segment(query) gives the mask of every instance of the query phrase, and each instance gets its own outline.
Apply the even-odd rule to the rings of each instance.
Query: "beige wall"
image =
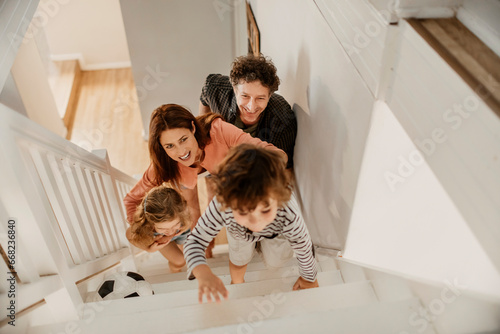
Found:
[[[27,114],[30,119],[59,135],[65,137],[67,131],[58,113],[55,101],[47,79],[47,73],[34,38],[25,38],[24,42],[20,47],[13,65],[11,69],[12,75],[21,97]],[[31,33],[29,29],[26,35],[30,36]]]
[[[52,56],[54,60],[80,59],[82,70],[88,70],[125,67],[130,66],[130,60],[120,7],[119,0],[73,0],[69,1],[55,0],[42,0],[38,9],[38,14],[42,22],[46,22],[44,27]]]
[[[150,0],[146,1],[120,0],[131,58],[133,75],[137,90],[145,134],[149,131],[149,121],[152,111],[162,104],[175,103],[186,106],[195,114],[198,114],[199,96],[207,75],[214,73],[228,74],[234,53],[233,32],[233,21],[234,9],[230,7],[219,7],[221,1],[193,0]]]
[[[0,13],[0,59],[2,59],[0,66],[0,92],[10,74],[10,70],[27,29],[37,8],[38,1],[24,0],[20,1],[2,1]]]

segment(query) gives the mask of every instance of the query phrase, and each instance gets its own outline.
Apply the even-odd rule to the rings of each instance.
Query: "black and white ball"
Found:
[[[133,297],[153,295],[154,292],[150,283],[145,281],[144,277],[137,273],[133,272],[117,272],[105,277],[107,278],[99,285],[96,292],[91,296],[89,296],[92,301],[107,300],[129,298]]]

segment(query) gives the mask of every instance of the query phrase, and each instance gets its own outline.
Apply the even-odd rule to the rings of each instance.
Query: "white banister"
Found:
[[[58,321],[81,317],[83,298],[76,285],[102,271],[120,264],[130,270],[135,269],[130,246],[125,236],[126,222],[122,199],[137,181],[111,166],[105,150],[90,153],[36,124],[0,103],[0,201],[0,244],[5,252],[9,247],[8,220],[13,217],[15,222],[16,262],[14,266],[17,273],[17,312],[42,302],[52,309],[67,308],[62,318],[58,316]],[[9,304],[8,290],[1,288],[0,293],[1,305]],[[5,324],[8,319],[5,309],[0,312],[0,323]],[[0,259],[4,273],[0,277],[3,282],[8,263]],[[29,318],[24,315],[20,318]]]
[[[107,253],[104,240],[104,236],[100,229],[98,221],[95,210],[92,211],[93,203],[89,186],[88,175],[85,168],[78,163],[75,166],[75,173],[80,187],[81,195],[81,204],[84,208],[80,211],[84,216],[88,224],[88,231],[90,231],[91,241],[93,249],[94,248],[96,256],[100,257]]]

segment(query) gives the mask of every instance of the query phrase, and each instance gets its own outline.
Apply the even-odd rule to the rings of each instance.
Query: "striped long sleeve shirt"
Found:
[[[299,273],[306,280],[311,282],[315,281],[317,274],[317,265],[313,254],[312,243],[307,227],[302,217],[297,203],[293,195],[291,200],[278,208],[276,218],[260,232],[253,232],[242,226],[237,223],[234,217],[232,209],[228,208],[224,211],[221,211],[221,206],[216,197],[212,200],[192,232],[188,237],[184,245],[184,254],[188,268],[188,278],[193,279],[192,271],[196,266],[207,263],[205,255],[205,250],[208,245],[216,236],[224,225],[233,238],[246,241],[250,243],[256,242],[266,238],[273,238],[279,235],[283,235],[288,241],[294,251],[299,264]]]

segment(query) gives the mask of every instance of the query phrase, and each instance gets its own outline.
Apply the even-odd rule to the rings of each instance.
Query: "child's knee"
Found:
[[[176,259],[169,260],[169,263],[175,267],[181,268],[182,267],[187,264],[184,258],[174,258]]]

